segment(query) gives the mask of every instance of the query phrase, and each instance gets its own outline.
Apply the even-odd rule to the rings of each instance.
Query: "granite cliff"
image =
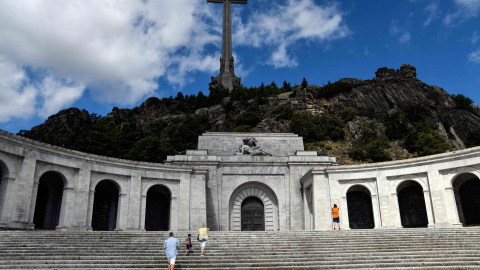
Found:
[[[281,89],[274,84],[248,89],[237,89],[231,92],[220,89],[211,89],[209,97],[202,94],[186,96],[180,93],[174,98],[149,98],[139,106],[132,109],[121,109],[114,107],[110,113],[104,117],[74,108],[63,110],[47,119],[44,123],[20,134],[40,141],[88,152],[125,158],[160,162],[166,155],[180,153],[187,148],[196,148],[198,135],[206,131],[277,132],[295,132],[304,137],[306,148],[315,149],[321,154],[338,156],[342,163],[367,162],[406,158],[465,148],[469,145],[476,145],[480,132],[480,110],[467,97],[451,95],[440,87],[428,85],[417,79],[415,67],[404,63],[399,69],[379,68],[371,80],[347,78],[323,86],[309,85],[305,82],[292,88],[286,81]]]

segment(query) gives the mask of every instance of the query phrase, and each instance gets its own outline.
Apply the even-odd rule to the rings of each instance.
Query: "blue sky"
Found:
[[[222,5],[209,3],[203,0],[7,0],[0,2],[0,128],[15,133],[42,123],[51,115],[65,108],[76,107],[105,116],[114,107],[133,108],[151,96],[168,97],[180,91],[184,94],[208,93],[209,76],[217,76],[221,51]],[[236,72],[247,87],[276,82],[279,86],[285,80],[293,84],[300,84],[304,76],[310,84],[322,85],[346,77],[372,79],[377,68],[386,67],[398,69],[403,62],[417,67],[417,77],[425,83],[441,87],[451,94],[463,94],[480,105],[480,0],[408,0],[384,1],[250,0],[248,5],[233,5],[233,46]]]

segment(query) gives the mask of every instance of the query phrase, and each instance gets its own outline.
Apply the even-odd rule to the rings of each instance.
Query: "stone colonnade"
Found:
[[[319,167],[312,169],[300,179],[304,196],[304,222],[306,230],[332,230],[331,207],[336,203],[340,209],[340,222],[343,229],[349,229],[351,224],[349,220],[355,213],[349,213],[353,208],[348,204],[347,199],[352,190],[361,190],[371,198],[374,228],[434,227],[439,228],[457,227],[480,224],[475,217],[480,211],[480,204],[464,197],[474,198],[480,196],[480,147],[448,153],[413,159],[353,166],[341,166]],[[470,191],[462,191],[462,185],[467,182],[475,189],[468,195],[461,194]],[[414,201],[407,207],[400,204],[405,201],[405,196]],[[470,208],[468,217],[464,210],[466,202]]]
[[[101,206],[96,211],[94,205],[99,186],[112,187],[110,191],[113,195],[112,204],[108,201],[105,205],[113,214],[97,222],[110,224],[116,230],[144,230],[147,205],[147,193],[153,187],[162,187],[168,195],[169,205],[167,230],[189,230],[199,228],[206,219],[206,203],[205,192],[208,175],[206,170],[182,166],[176,166],[129,161],[88,154],[53,146],[28,139],[2,131],[0,131],[0,228],[35,229],[34,219],[43,223],[57,225],[52,229],[65,230],[91,230],[94,211],[101,213]],[[48,190],[51,186],[52,178],[60,179],[60,186],[64,190],[54,199]],[[101,183],[111,183],[107,185]]]

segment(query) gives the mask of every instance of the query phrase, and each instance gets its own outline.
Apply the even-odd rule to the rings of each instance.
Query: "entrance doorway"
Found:
[[[347,193],[347,201],[348,209],[349,227],[352,229],[373,229],[375,225],[374,220],[371,196],[369,190],[363,186],[358,185],[350,188]]]
[[[400,211],[402,227],[407,228],[428,227],[428,218],[427,214],[425,201],[422,186],[418,183],[414,181],[407,181],[398,186],[398,200]]]
[[[108,180],[103,180],[96,186],[95,190],[93,210],[92,217],[92,229],[96,231],[112,231],[116,228],[117,218],[118,201],[119,193],[119,189],[116,184],[112,181]]]
[[[157,185],[150,188],[147,193],[146,205],[145,222],[145,231],[168,231],[169,229],[170,217],[171,193],[165,186]]]
[[[265,223],[264,206],[261,200],[255,197],[248,197],[242,202],[241,211],[241,231],[265,231]]]
[[[455,181],[453,183],[454,190],[455,194],[457,207],[460,221],[464,226],[469,226],[480,225],[480,182],[479,178],[475,175],[470,173],[465,173],[456,177]]]
[[[47,172],[40,177],[35,207],[33,223],[35,224],[35,229],[54,230],[58,226],[60,214],[64,185],[61,176],[54,172]]]

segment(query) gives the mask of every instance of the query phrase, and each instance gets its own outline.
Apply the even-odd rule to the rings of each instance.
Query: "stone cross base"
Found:
[[[241,83],[241,78],[236,76],[235,74],[229,73],[220,73],[215,77],[211,77],[210,89],[217,89],[220,85],[229,90],[230,92],[237,88],[244,87]]]

